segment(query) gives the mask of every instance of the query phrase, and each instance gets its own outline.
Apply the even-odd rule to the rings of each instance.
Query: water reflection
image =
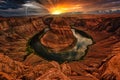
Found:
[[[74,29],[72,29],[73,34],[77,40],[77,41],[74,46],[74,47],[71,48],[67,50],[59,52],[53,52],[48,49],[48,48],[41,44],[40,40],[43,34],[50,30],[48,29],[46,29],[40,32],[34,36],[33,37],[30,41],[30,46],[34,49],[37,54],[37,55],[41,56],[46,59],[49,60],[55,60],[59,62],[69,61],[73,61],[83,59],[83,58],[86,54],[88,49],[88,46],[93,44],[93,40],[92,39],[89,35],[82,31]],[[69,45],[68,47],[70,47]]]
[[[91,38],[85,37],[84,36],[84,35],[79,34],[81,33],[75,32],[75,29],[72,29],[73,35],[77,38],[77,42],[73,49],[71,50],[77,53],[77,57],[76,55],[75,60],[78,60],[86,54],[86,50],[87,50],[89,45],[93,44],[93,42]],[[84,32],[84,34],[85,34],[85,33]]]

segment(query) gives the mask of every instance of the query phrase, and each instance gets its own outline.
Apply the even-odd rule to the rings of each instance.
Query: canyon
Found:
[[[69,24],[69,26],[73,27],[77,30],[80,30],[85,32],[91,36],[93,38],[94,44],[90,46],[87,54],[84,58],[84,59],[79,61],[65,62],[61,64],[55,61],[49,61],[34,53],[29,54],[27,50],[26,51],[28,41],[37,33],[41,31],[46,28],[47,28],[47,26],[44,21],[43,21],[45,17],[34,16],[28,17],[10,17],[4,18],[6,17],[0,17],[0,79],[3,80],[55,80],[120,80],[120,63],[119,65],[120,59],[120,30],[120,15],[118,14],[109,15],[69,15],[71,16],[65,15],[59,17],[63,17],[65,21]],[[67,34],[68,39],[72,39],[69,31]],[[64,35],[61,33],[59,33],[59,36]],[[51,35],[52,33],[49,34],[49,35],[45,35],[47,36]],[[46,39],[51,40],[49,37]],[[57,41],[55,41],[55,42],[57,46]]]

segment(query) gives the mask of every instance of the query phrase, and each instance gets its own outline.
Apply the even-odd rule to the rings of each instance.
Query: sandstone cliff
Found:
[[[24,58],[27,54],[26,49],[26,45],[29,39],[30,38],[35,34],[45,28],[46,26],[43,22],[41,17],[27,17],[19,18],[21,17],[15,18],[0,18],[0,79],[4,78],[10,80],[20,79],[23,80],[45,80],[45,79],[49,80],[53,79],[60,80],[58,79],[66,80],[70,80],[68,79],[75,80],[111,80],[118,80],[120,79],[119,72],[119,61],[120,55],[119,57],[120,49],[120,21],[120,17],[118,14],[117,16],[113,16],[103,17],[102,16],[91,18],[82,18],[77,16],[67,17],[63,17],[67,23],[71,26],[76,28],[77,29],[82,30],[91,35],[93,39],[96,43],[90,47],[87,55],[84,60],[80,61],[76,61],[67,63],[59,64],[56,62],[49,62],[37,56],[37,59],[35,55],[29,56],[24,62]],[[56,73],[58,75],[55,75],[55,71]]]

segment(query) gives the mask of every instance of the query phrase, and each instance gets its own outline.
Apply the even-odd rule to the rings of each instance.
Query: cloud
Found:
[[[43,7],[43,6],[34,1],[30,0],[1,0],[0,3],[0,16],[8,16],[6,17],[11,16],[20,16],[35,15],[43,15],[48,14],[48,11],[44,8]],[[20,2],[21,1],[23,2]]]
[[[34,7],[36,8],[26,7],[22,7],[20,8],[14,9],[10,9],[0,10],[0,15],[5,17],[18,16],[23,16],[36,15],[47,15],[48,13],[48,11],[41,7],[38,8]]]
[[[26,0],[0,0],[0,9],[6,9],[10,8],[15,9],[20,8],[22,4],[24,4],[28,1]]]
[[[79,11],[84,13],[85,12],[100,10],[110,10],[115,9],[117,10],[118,9],[119,11],[120,7],[120,0],[0,0],[0,16],[1,14],[5,16],[6,15],[13,16],[13,14],[10,13],[14,13],[14,15],[16,15],[18,14],[24,16],[22,15],[26,15],[26,13],[23,13],[26,11],[26,7],[27,7],[29,12],[28,11],[29,16],[31,14],[44,14],[42,13],[46,14],[44,13],[48,14],[48,9],[47,11],[46,7],[48,8],[53,5],[55,6],[57,4],[72,4],[76,6],[77,5],[81,6],[79,7],[81,8],[76,8],[75,11],[76,11],[80,12]],[[8,14],[4,14],[4,12],[8,12]]]
[[[120,0],[78,0],[80,4],[80,6],[81,4],[85,11],[101,10],[103,10],[115,8],[119,8],[120,7],[119,3],[120,5]]]

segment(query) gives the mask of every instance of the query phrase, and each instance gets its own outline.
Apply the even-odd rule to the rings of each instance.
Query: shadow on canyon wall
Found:
[[[120,57],[119,52],[120,54],[120,46],[120,18],[119,14],[117,15],[100,15],[96,16],[92,15],[86,15],[86,17],[81,17],[81,15],[73,16],[63,16],[63,17],[68,24],[70,24],[70,26],[74,26],[77,30],[81,30],[87,33],[88,34],[90,34],[95,42],[95,44],[89,47],[89,49],[88,53],[84,59],[85,60],[79,61],[75,61],[67,63],[58,64],[57,62],[53,61],[48,61],[36,55],[33,54],[29,55],[25,61],[24,58],[27,54],[26,49],[26,45],[29,39],[34,35],[40,31],[47,27],[46,26],[43,22],[41,17],[19,17],[13,18],[15,17],[9,18],[5,18],[1,17],[0,20],[0,79],[13,80],[17,79],[26,80],[49,80],[53,79],[60,80],[58,79],[67,80],[115,80],[119,80],[120,78],[120,71],[119,73],[120,68],[119,65]]]

